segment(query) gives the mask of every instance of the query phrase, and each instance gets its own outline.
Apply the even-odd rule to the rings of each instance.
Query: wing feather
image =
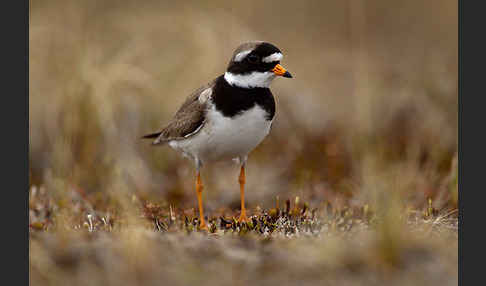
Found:
[[[205,117],[207,108],[207,104],[211,96],[214,83],[214,81],[202,87],[191,94],[181,106],[172,119],[161,131],[143,136],[142,138],[156,138],[153,144],[159,144],[174,140],[179,140],[187,138],[196,134],[201,130],[205,122]]]

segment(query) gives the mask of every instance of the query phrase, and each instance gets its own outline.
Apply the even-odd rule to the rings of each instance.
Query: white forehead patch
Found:
[[[272,72],[258,72],[256,71],[248,74],[234,74],[227,71],[224,75],[224,79],[231,85],[246,88],[261,87],[268,88],[273,79],[277,76]]]
[[[279,52],[278,52],[271,54],[272,55],[266,57],[262,59],[262,61],[268,63],[272,62],[279,61],[283,58],[283,55]]]
[[[248,54],[252,52],[252,50],[245,50],[247,51],[243,51],[235,55],[234,60],[234,62],[239,62],[243,60]]]

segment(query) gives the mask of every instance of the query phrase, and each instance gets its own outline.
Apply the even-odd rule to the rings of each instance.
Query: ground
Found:
[[[197,214],[194,209],[182,210],[139,200],[135,196],[123,207],[132,209],[126,214],[96,211],[80,196],[61,205],[54,203],[44,188],[31,189],[30,208],[31,219],[30,232],[30,273],[31,285],[88,285],[142,285],[365,285],[458,285],[458,255],[457,210],[439,211],[430,206],[422,211],[382,209],[382,213],[373,210],[368,206],[349,208],[335,208],[328,203],[312,210],[298,198],[267,210],[251,209],[251,222],[244,224],[237,223],[238,211],[220,210],[208,216],[210,223],[209,232],[198,230]]]

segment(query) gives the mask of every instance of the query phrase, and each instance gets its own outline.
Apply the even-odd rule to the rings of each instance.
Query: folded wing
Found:
[[[205,122],[205,117],[208,100],[210,99],[214,82],[213,82],[200,88],[191,94],[182,105],[176,113],[173,118],[161,131],[145,135],[141,138],[146,139],[151,139],[156,138],[153,142],[153,144],[161,144],[173,140],[179,140],[187,138],[196,134],[203,126]]]

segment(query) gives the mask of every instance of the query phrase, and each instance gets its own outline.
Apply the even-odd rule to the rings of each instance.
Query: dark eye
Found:
[[[248,62],[253,63],[257,63],[259,60],[259,56],[252,54],[247,57]]]

